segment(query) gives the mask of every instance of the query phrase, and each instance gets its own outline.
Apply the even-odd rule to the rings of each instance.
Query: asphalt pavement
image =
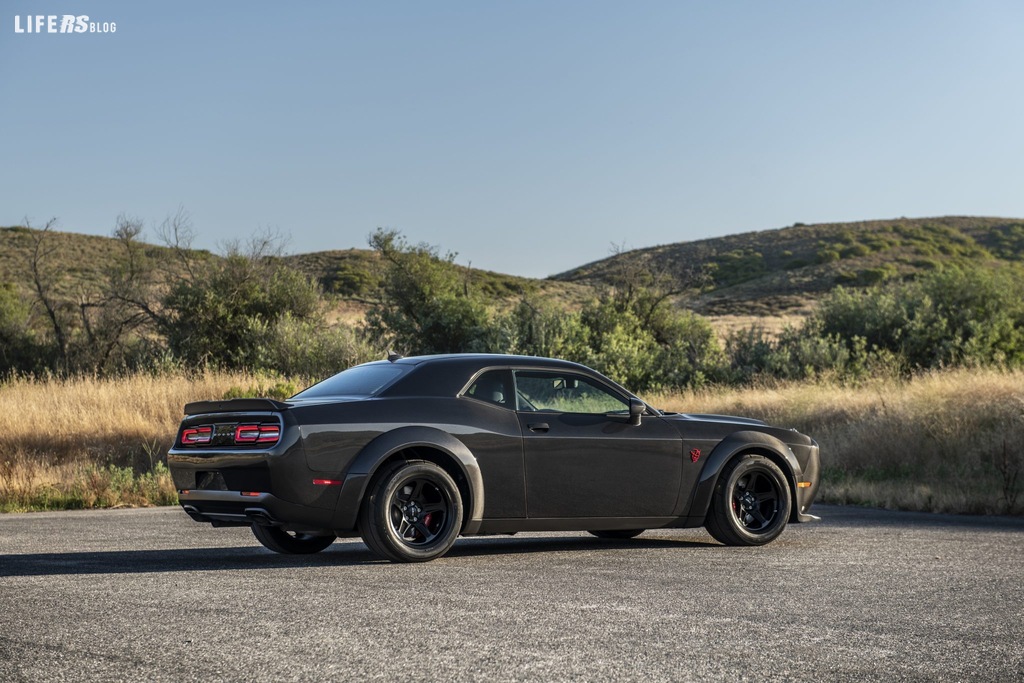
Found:
[[[817,505],[822,522],[790,526],[776,542],[758,549],[720,546],[701,530],[650,531],[631,541],[602,541],[584,534],[538,534],[460,539],[447,557],[426,564],[396,565],[376,560],[357,539],[340,540],[318,556],[278,556],[262,548],[247,529],[217,529],[193,522],[177,508],[0,515],[0,681],[186,681],[235,680],[528,681],[846,680],[997,681],[1024,680],[1024,520],[903,513]]]

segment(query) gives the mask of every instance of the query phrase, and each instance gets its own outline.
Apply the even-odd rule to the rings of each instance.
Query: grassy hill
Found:
[[[543,280],[464,268],[466,279],[499,305],[510,304],[525,293],[576,307],[592,295],[595,286],[608,281],[622,267],[654,269],[683,280],[695,270],[708,274],[707,287],[681,297],[681,303],[717,320],[783,319],[804,314],[837,285],[864,286],[915,275],[951,263],[983,267],[1024,260],[1024,219],[943,217],[808,225],[797,224],[789,227],[638,249],[588,264]],[[376,253],[368,250],[350,249],[284,256],[285,260],[318,280],[326,292],[334,295],[340,316],[351,319],[359,318],[376,298],[383,268]],[[51,261],[62,273],[56,284],[61,294],[73,298],[101,282],[106,268],[122,247],[112,238],[54,231],[49,238],[54,251]],[[29,266],[34,240],[32,231],[22,227],[0,228],[0,283],[12,282],[29,297],[32,291]],[[170,260],[172,254],[166,247],[148,246],[151,255]],[[199,258],[217,259],[216,254],[195,252]]]
[[[47,237],[44,248],[51,252],[44,260],[46,272],[54,275],[55,293],[61,297],[74,300],[96,288],[104,281],[106,270],[124,249],[119,242],[110,237],[53,231]],[[27,296],[34,295],[31,270],[31,262],[38,232],[22,226],[0,228],[0,283],[11,283]],[[173,251],[167,247],[146,245],[146,254],[165,262],[173,262]],[[195,255],[200,259],[217,257],[205,251],[194,251]]]
[[[384,268],[379,255],[374,251],[358,249],[349,249],[285,256],[284,260],[319,281],[325,292],[332,293],[350,304],[370,304],[376,298]],[[535,279],[458,266],[469,284],[479,288],[487,298],[497,303],[512,303],[525,294],[558,301],[576,307],[592,295],[593,289],[591,284],[547,279]]]
[[[554,276],[556,280],[589,284],[606,281],[623,266],[650,268],[682,279],[696,266],[706,268],[710,284],[704,292],[687,297],[692,307],[709,316],[737,315],[768,316],[803,312],[838,285],[867,286],[898,278],[907,278],[945,264],[968,264],[974,267],[991,267],[1001,262],[1024,261],[1024,219],[964,217],[942,217],[809,225],[797,224],[789,227],[640,249],[606,258]]]
[[[361,317],[377,297],[384,268],[377,253],[370,250],[348,249],[282,256],[282,260],[317,280],[325,292],[334,296],[339,308],[347,318]],[[45,260],[47,273],[54,273],[55,294],[73,301],[98,287],[104,280],[107,269],[124,250],[116,238],[54,231],[46,237],[46,249],[53,250]],[[582,283],[527,278],[461,267],[469,284],[480,288],[487,297],[500,305],[512,303],[525,294],[578,306],[592,295],[592,286]],[[34,297],[30,265],[38,231],[18,226],[0,228],[0,283],[13,283],[25,297]],[[169,265],[175,262],[173,250],[165,246],[145,245],[147,254]],[[193,250],[192,255],[200,260],[222,258],[205,250]]]

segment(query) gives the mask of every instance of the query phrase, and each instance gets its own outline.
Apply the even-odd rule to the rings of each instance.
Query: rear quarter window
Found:
[[[372,364],[355,366],[322,381],[298,393],[291,398],[300,399],[342,396],[373,396],[391,384],[401,376],[410,371],[408,367],[389,363],[387,364]]]

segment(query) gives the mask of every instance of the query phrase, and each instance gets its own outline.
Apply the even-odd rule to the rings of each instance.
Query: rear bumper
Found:
[[[238,526],[256,524],[267,524],[298,532],[330,532],[341,486],[324,484],[320,478],[341,479],[341,474],[315,473],[309,470],[295,430],[286,430],[280,443],[271,449],[173,448],[168,452],[168,463],[183,509],[194,520],[220,526]]]
[[[257,493],[253,495],[245,495],[236,491],[204,491],[179,492],[179,501],[183,509],[193,520],[219,526],[248,526],[255,524],[278,526],[290,531],[307,532],[330,531],[333,510],[299,505],[285,501],[269,493]]]

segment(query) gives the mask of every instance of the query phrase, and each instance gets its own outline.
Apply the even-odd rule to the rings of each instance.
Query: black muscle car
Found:
[[[731,545],[761,545],[776,539],[789,521],[806,521],[818,486],[819,458],[817,443],[801,433],[745,418],[668,413],[655,409],[603,375],[573,362],[535,357],[459,354],[389,359],[355,366],[312,386],[284,402],[264,398],[189,403],[168,461],[184,509],[194,520],[220,526],[250,526],[262,545],[281,553],[316,553],[341,536],[359,535],[373,552],[392,561],[426,561],[447,553],[459,535],[584,530],[602,538],[631,538],[650,528],[705,526],[718,541]]]

